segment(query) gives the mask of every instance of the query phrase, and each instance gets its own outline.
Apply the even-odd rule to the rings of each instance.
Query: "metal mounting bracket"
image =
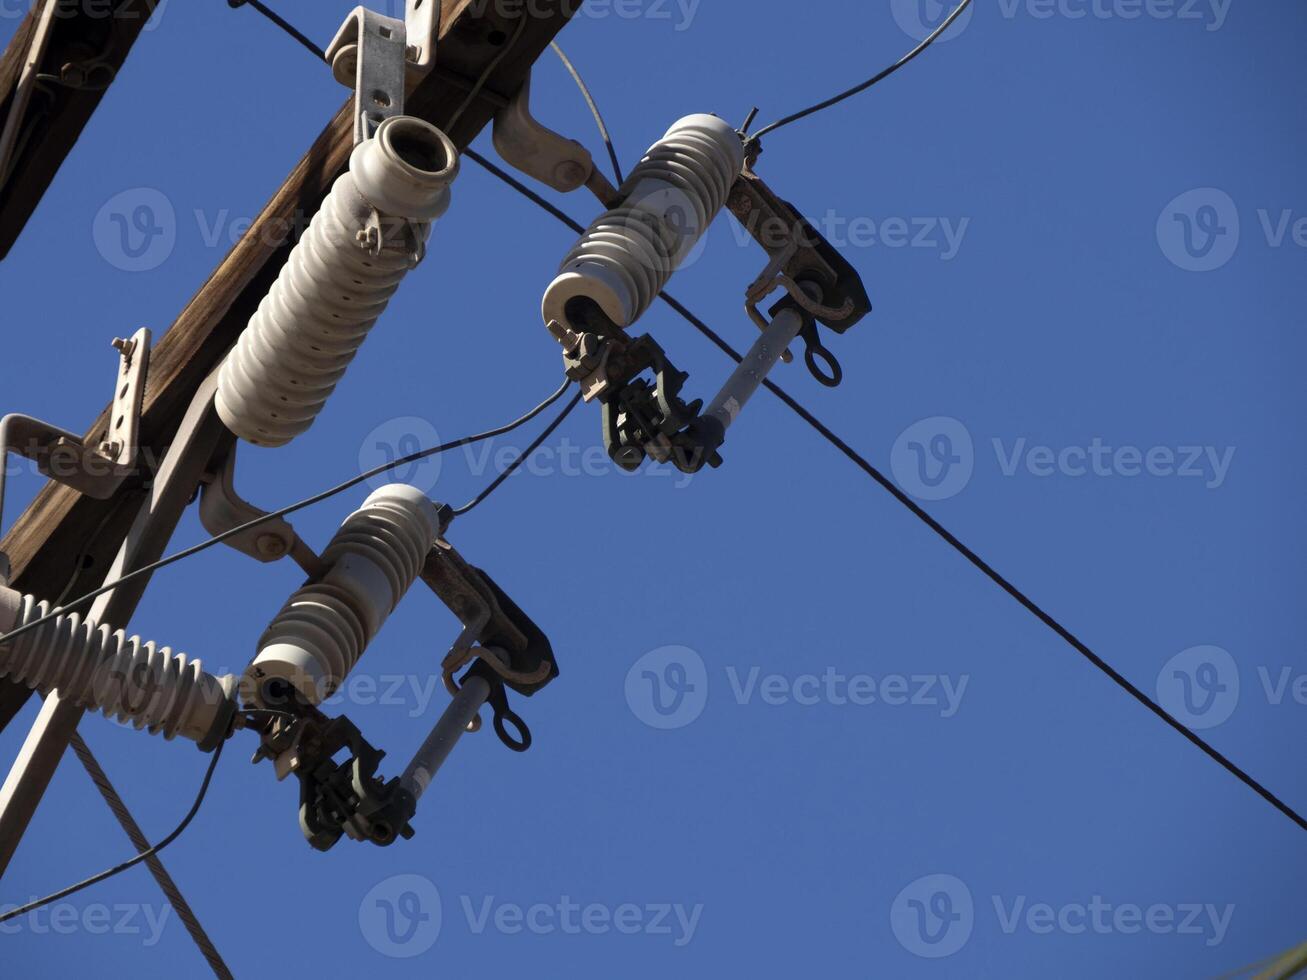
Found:
[[[264,517],[267,513],[244,500],[235,489],[234,482],[237,448],[234,444],[217,472],[208,477],[201,491],[199,514],[202,525],[210,535],[219,536]],[[311,576],[322,572],[318,556],[304,543],[290,523],[283,518],[277,518],[223,539],[224,544],[258,561],[265,563],[275,562],[289,555]]]
[[[385,119],[404,114],[408,49],[406,23],[359,6],[349,14],[327,50],[326,57],[337,80],[355,91],[354,122],[355,146],[370,138]],[[434,4],[435,0],[423,0],[424,4]]]
[[[406,0],[407,55],[410,74],[425,75],[435,67],[441,18],[441,0]]]
[[[534,118],[530,108],[530,75],[516,94],[494,117],[493,142],[499,155],[514,168],[560,192],[573,192],[590,182],[597,172],[592,156],[584,146],[557,133]],[[608,193],[614,192],[609,184]]]
[[[15,453],[33,461],[45,476],[93,498],[110,499],[135,468],[139,449],[139,425],[149,361],[151,332],[143,327],[129,340],[115,339],[113,343],[120,356],[108,429],[100,442],[90,446],[79,436],[36,419],[19,415],[6,416],[0,435],[0,455]],[[0,505],[3,501],[3,479],[0,475]]]

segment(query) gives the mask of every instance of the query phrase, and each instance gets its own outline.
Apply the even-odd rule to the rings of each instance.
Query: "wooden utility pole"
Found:
[[[246,233],[177,318],[153,352],[141,423],[142,455],[160,459],[178,431],[181,418],[204,382],[239,336],[286,261],[294,244],[292,233],[316,213],[335,179],[345,170],[353,144],[352,98],[341,108]],[[521,87],[535,62],[576,11],[579,0],[443,0],[437,68],[408,95],[405,111],[443,128],[459,148],[465,148],[493,117],[496,108]],[[0,545],[11,559],[14,588],[43,597],[57,597],[72,581],[71,596],[101,583],[150,493],[144,479],[127,483],[111,501],[94,500],[58,484],[47,484]],[[0,686],[0,727],[10,722],[31,692],[7,682]],[[108,409],[87,432],[87,442],[101,438],[108,425]],[[467,103],[452,129],[448,121]]]
[[[18,123],[18,151],[12,162],[10,179],[0,184],[0,260],[9,252],[103,98],[156,7],[158,0],[110,0],[106,2],[64,4],[55,12],[49,43],[39,65],[44,74],[62,77],[60,82],[43,82]],[[8,116],[37,26],[41,6],[34,3],[0,59],[0,121]]]

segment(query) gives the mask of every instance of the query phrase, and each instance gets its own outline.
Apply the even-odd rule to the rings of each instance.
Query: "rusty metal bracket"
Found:
[[[497,152],[511,166],[557,191],[567,193],[588,185],[604,203],[614,199],[617,192],[597,168],[589,151],[582,145],[557,133],[538,121],[532,114],[530,106],[531,81],[530,75],[506,107],[499,110],[494,119],[493,140]]]
[[[244,500],[235,489],[234,482],[237,446],[233,445],[217,471],[207,477],[201,492],[199,515],[201,524],[210,535],[220,536],[264,517],[268,514]],[[283,518],[277,518],[225,538],[224,544],[258,561],[265,563],[275,562],[289,555],[311,578],[324,572],[318,556],[299,536],[291,524]]]
[[[747,164],[730,193],[727,206],[735,217],[767,253],[770,261],[762,274],[746,291],[745,307],[752,321],[765,331],[771,322],[756,309],[761,300],[783,285],[789,299],[771,311],[773,316],[786,305],[800,309],[810,318],[839,334],[845,333],[871,312],[872,306],[858,272],[793,205],[778,196],[754,170]],[[830,384],[841,376],[837,360],[819,343],[815,329],[806,329],[803,336],[809,347],[809,365],[820,382]],[[826,376],[812,366],[814,355],[828,362],[832,373]],[[825,298],[821,304],[812,300],[805,287],[812,285]],[[787,350],[782,357],[788,363],[793,357]]]

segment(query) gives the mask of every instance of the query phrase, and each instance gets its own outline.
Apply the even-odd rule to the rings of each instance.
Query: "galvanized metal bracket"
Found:
[[[234,483],[237,446],[233,445],[217,472],[208,477],[201,490],[199,513],[202,526],[213,536],[223,535],[265,517],[267,513],[244,500],[235,489]],[[310,576],[321,572],[318,556],[303,542],[291,524],[283,518],[275,518],[223,539],[224,544],[260,562],[272,563],[290,555]]]
[[[355,146],[370,138],[385,119],[404,114],[408,50],[407,27],[403,21],[385,16],[360,6],[349,14],[327,50],[326,57],[337,80],[355,90],[354,123]],[[424,0],[433,4],[436,0]]]
[[[34,461],[45,476],[93,498],[110,499],[135,468],[139,449],[139,425],[149,361],[151,332],[143,327],[129,340],[115,339],[114,344],[120,356],[108,431],[98,443],[89,445],[76,435],[34,419],[23,417],[17,431],[11,432],[6,449]]]
[[[493,142],[499,155],[514,168],[560,192],[572,192],[588,184],[597,173],[592,155],[584,146],[557,133],[534,118],[530,108],[530,75],[516,94],[494,117]]]
[[[407,57],[410,75],[414,74],[425,75],[435,67],[441,21],[441,0],[406,0]]]

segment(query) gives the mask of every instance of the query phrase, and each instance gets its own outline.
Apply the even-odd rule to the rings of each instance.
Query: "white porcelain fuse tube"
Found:
[[[558,276],[543,295],[542,312],[546,324],[556,323],[584,333],[578,316],[577,300],[593,302],[616,325],[625,328],[639,320],[719,214],[744,163],[743,140],[731,126],[716,116],[701,114],[680,119],[648,152],[621,187],[622,205],[597,218],[565,258]]]
[[[359,510],[348,517],[321,557],[329,571],[319,580],[308,584],[293,594],[260,639],[258,653],[241,680],[241,698],[247,705],[276,706],[291,685],[311,704],[317,704],[336,691],[419,574],[440,530],[437,507],[420,491],[408,485],[392,485],[374,492]]]
[[[373,137],[355,147],[348,171],[338,180],[220,370],[216,407],[226,426],[247,442],[267,446],[282,446],[311,426],[405,275],[421,260],[432,222],[446,211],[459,165],[457,149],[443,132],[422,120],[401,115],[384,120]]]

